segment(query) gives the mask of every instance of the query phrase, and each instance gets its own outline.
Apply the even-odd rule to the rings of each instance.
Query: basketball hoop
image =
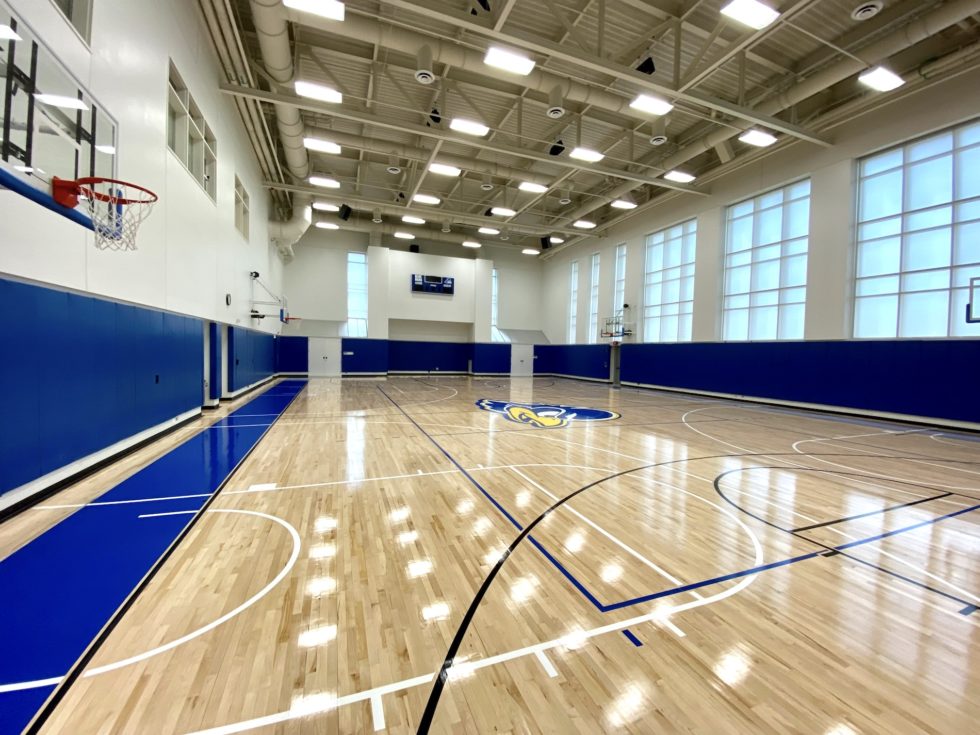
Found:
[[[136,234],[141,224],[149,215],[158,196],[144,187],[124,181],[99,177],[89,177],[71,181],[55,177],[52,181],[52,196],[58,204],[73,209],[81,204],[92,221],[96,247],[102,250],[136,250]]]

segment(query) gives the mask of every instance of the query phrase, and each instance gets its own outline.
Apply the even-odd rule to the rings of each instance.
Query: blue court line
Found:
[[[193,436],[92,501],[138,500],[142,502],[83,507],[0,562],[0,589],[4,594],[0,609],[0,735],[20,733],[55,688],[54,684],[3,692],[4,685],[64,677],[128,597],[264,435],[268,427],[233,427],[223,429],[210,427]],[[253,410],[257,402],[281,414],[304,386],[306,381],[285,381],[277,386],[282,392],[275,396],[259,395],[228,416],[233,420],[240,412]],[[174,512],[191,511],[196,515],[162,516],[150,522],[138,518],[149,512]],[[169,498],[149,503],[153,498]]]
[[[634,646],[639,647],[643,646],[643,644],[632,632],[625,628],[622,632],[624,635]]]

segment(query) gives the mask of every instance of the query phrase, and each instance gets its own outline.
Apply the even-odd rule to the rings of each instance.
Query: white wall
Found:
[[[683,194],[668,196],[662,204],[638,212],[600,238],[593,238],[566,249],[544,263],[542,309],[543,330],[552,342],[566,342],[570,261],[579,260],[578,342],[587,342],[589,263],[592,252],[601,252],[600,318],[612,298],[613,281],[605,276],[613,269],[616,245],[624,242],[628,245],[626,300],[631,306],[638,334],[642,332],[642,286],[646,235],[696,216],[698,220],[693,326],[694,341],[720,340],[725,206],[809,175],[812,186],[805,335],[807,339],[846,339],[851,337],[851,306],[853,298],[854,209],[857,160],[867,154],[977,116],[977,91],[980,87],[980,69],[944,81],[864,115],[853,116],[828,132],[835,144],[829,148],[798,142],[706,184],[711,196],[699,197]]]
[[[474,304],[475,264],[474,260],[392,250],[389,253],[389,281],[388,298],[389,318],[445,322],[474,323]],[[451,295],[416,293],[411,290],[412,274],[455,277],[455,293]]]
[[[493,266],[498,272],[498,325],[499,329],[532,330],[542,330],[542,266],[537,257],[526,256],[511,248],[499,248],[487,247],[485,256],[492,260]]]
[[[249,318],[250,272],[255,270],[277,294],[282,291],[282,264],[267,239],[268,196],[254,155],[232,101],[217,91],[220,73],[204,23],[194,0],[97,0],[94,5],[90,48],[86,46],[49,0],[9,0],[14,9],[118,123],[118,177],[146,185],[161,197],[153,213],[141,228],[137,252],[100,252],[93,247],[91,232],[8,191],[0,191],[0,243],[0,273],[200,317],[276,332],[279,322],[269,319],[257,323]],[[166,146],[168,64],[171,58],[217,138],[217,202],[212,201]],[[250,194],[250,237],[247,241],[234,227],[234,178],[237,174]],[[232,294],[232,306],[225,306],[225,293]]]

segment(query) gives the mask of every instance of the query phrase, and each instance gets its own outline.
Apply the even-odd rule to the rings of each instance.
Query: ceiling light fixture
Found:
[[[883,66],[878,66],[864,72],[858,76],[858,80],[863,84],[877,91],[884,92],[890,91],[902,86],[905,82],[901,77]]]
[[[570,157],[592,163],[599,162],[604,158],[604,154],[594,150],[582,147],[576,147],[570,152]]]
[[[399,232],[394,232],[394,237],[399,239],[410,240],[414,239],[416,237],[412,234],[407,232]]]
[[[771,24],[779,17],[780,13],[756,0],[732,0],[719,11],[727,17],[738,22],[757,30],[764,28]]]
[[[486,227],[481,227],[477,230],[480,234],[493,235],[500,235],[500,230],[494,228]]]
[[[739,136],[738,140],[749,145],[760,147],[768,147],[776,142],[777,138],[769,133],[758,129],[750,129]]]
[[[330,212],[339,212],[339,206],[323,202],[315,202],[311,205],[314,210]]]
[[[579,229],[585,229],[589,230],[593,229],[597,226],[596,223],[586,220],[578,220],[573,223],[573,226]]]
[[[655,96],[644,94],[640,94],[628,105],[633,109],[655,115],[665,115],[673,109],[673,104],[661,98]]]
[[[487,51],[484,59],[484,63],[507,72],[525,76],[529,74],[534,68],[535,64],[534,60],[520,54],[509,51],[499,47],[491,46]]]
[[[676,170],[672,170],[663,175],[664,180],[680,183],[689,183],[695,180],[696,176]]]
[[[522,254],[529,255],[537,255],[541,252],[539,250],[532,248],[526,248],[522,249]]]
[[[526,182],[521,182],[518,188],[522,191],[534,193],[543,193],[547,191],[548,187],[540,184],[524,181]]]
[[[492,207],[490,212],[494,215],[506,217],[512,217],[516,215],[516,211],[512,209],[505,207]]]
[[[563,238],[555,236],[551,236],[548,241],[552,244],[561,244],[565,242]]]
[[[90,109],[85,102],[76,97],[72,97],[52,94],[40,93],[35,93],[34,96],[36,100],[44,104],[65,109],[73,109],[86,111]]]
[[[426,224],[426,220],[415,216],[406,215],[401,218],[402,222],[409,224],[422,225]]]
[[[329,230],[340,230],[339,225],[334,223],[326,222],[321,221],[314,224],[317,228]]]
[[[310,150],[331,154],[341,154],[341,146],[333,142],[316,138],[306,137],[303,140],[304,147]]]
[[[428,166],[428,171],[435,174],[446,176],[458,177],[462,172],[460,168],[454,166],[438,163],[433,163]]]
[[[441,203],[441,199],[438,197],[426,194],[415,194],[412,200],[421,204],[432,205],[437,205]]]
[[[112,145],[105,144],[101,145],[96,145],[95,147],[96,151],[109,155],[115,155],[117,149]]]
[[[283,3],[286,7],[320,16],[331,20],[340,21],[344,21],[345,17],[345,7],[344,3],[337,0],[283,0]]]
[[[487,135],[489,131],[489,127],[479,122],[463,118],[453,118],[450,123],[450,128],[455,131],[470,135],[481,137]]]
[[[482,247],[481,243],[471,240],[467,240],[462,242],[462,246],[469,248],[478,248]]]
[[[295,81],[294,88],[297,95],[320,101],[331,103],[342,103],[343,99],[343,94],[332,88],[327,86],[305,81]]]
[[[340,188],[340,182],[332,178],[320,176],[310,176],[308,180],[311,185],[322,187],[335,189]]]
[[[0,39],[4,40],[23,41],[22,37],[8,25],[4,24],[0,24]]]
[[[617,199],[611,202],[610,206],[617,209],[626,210],[630,210],[634,209],[638,206],[629,196]]]

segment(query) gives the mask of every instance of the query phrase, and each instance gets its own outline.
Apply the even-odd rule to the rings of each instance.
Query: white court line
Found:
[[[262,491],[273,490],[277,488],[277,483],[273,482],[271,483],[260,483],[251,485],[248,489],[253,492]]]
[[[301,542],[298,532],[291,524],[275,516],[253,511],[228,509],[213,509],[205,512],[210,513],[226,513],[248,515],[263,518],[278,524],[287,530],[292,538],[293,549],[289,559],[274,579],[254,595],[238,606],[210,623],[174,640],[131,657],[85,671],[81,677],[87,678],[118,669],[142,661],[179,646],[210,631],[238,615],[268,594],[292,569],[300,554]],[[30,689],[58,684],[64,678],[60,676],[47,679],[0,685],[0,693]],[[196,513],[198,511],[181,511],[172,513],[149,514],[140,518]]]
[[[558,676],[558,672],[551,661],[543,651],[536,651],[535,655],[547,674],[551,678],[555,678]]]
[[[81,508],[93,506],[108,506],[140,503],[173,500],[179,500],[185,498],[191,498],[210,497],[213,493],[204,493],[202,494],[191,494],[185,495],[135,499],[114,501],[95,502],[76,504],[54,505],[44,505],[34,506],[34,510],[45,510],[64,509]]]
[[[373,723],[375,732],[385,730],[385,719],[383,705],[380,695],[376,695],[371,698],[371,707]]]
[[[563,504],[562,508],[573,514],[615,544],[666,579],[678,586],[684,585],[682,581],[665,570],[604,529],[587,517],[567,504]],[[511,470],[555,501],[561,500],[558,496],[554,494],[515,467]],[[691,590],[691,594],[700,600],[702,596],[695,590]]]

